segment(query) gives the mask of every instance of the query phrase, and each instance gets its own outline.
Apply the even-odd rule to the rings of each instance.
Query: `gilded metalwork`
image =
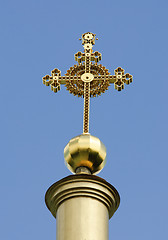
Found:
[[[83,125],[83,133],[89,133],[89,117],[90,101],[90,97],[95,97],[100,95],[105,92],[108,88],[110,84],[114,83],[114,86],[116,90],[120,91],[124,88],[124,84],[130,84],[134,78],[128,73],[124,74],[124,70],[120,66],[114,71],[116,75],[111,75],[105,67],[97,63],[102,59],[102,55],[97,51],[93,52],[92,48],[95,43],[95,34],[89,32],[82,35],[82,45],[84,45],[84,53],[80,52],[75,54],[75,59],[78,63],[78,65],[75,65],[68,70],[65,76],[61,76],[61,72],[58,68],[51,71],[51,75],[46,75],[43,79],[43,83],[47,86],[51,85],[51,90],[57,93],[60,89],[60,85],[64,84],[69,92],[74,95],[80,97],[84,97],[84,102]]]
[[[102,170],[106,162],[106,149],[105,145],[101,142],[99,138],[96,137],[89,134],[83,134],[76,137],[72,138],[66,146],[64,150],[64,154],[65,162],[67,167],[71,172],[76,173],[78,168],[80,167],[84,167],[88,168],[91,173],[92,174],[96,174]]]

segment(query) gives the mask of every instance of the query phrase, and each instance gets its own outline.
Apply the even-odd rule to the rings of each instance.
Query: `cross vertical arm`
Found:
[[[88,133],[89,131],[89,112],[90,108],[89,110],[90,104],[90,83],[84,83],[84,106],[83,121],[83,133]]]
[[[89,133],[89,120],[90,104],[90,86],[89,77],[86,75],[84,82],[84,104],[83,121],[83,133]],[[90,59],[92,48],[92,44],[86,43],[85,45],[84,43],[85,55],[85,74],[90,73]]]

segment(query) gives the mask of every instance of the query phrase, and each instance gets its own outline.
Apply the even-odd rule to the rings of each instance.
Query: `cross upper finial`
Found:
[[[51,86],[51,91],[58,92],[60,89],[60,84],[64,84],[69,92],[79,97],[84,97],[84,104],[83,133],[89,133],[89,113],[90,97],[95,97],[100,95],[106,91],[111,83],[113,83],[116,90],[120,91],[124,88],[124,84],[130,84],[134,78],[128,73],[125,74],[123,68],[119,67],[114,71],[115,75],[111,75],[105,67],[100,64],[96,64],[102,59],[101,53],[97,51],[93,52],[92,48],[95,43],[95,36],[97,35],[90,32],[86,33],[82,34],[82,45],[84,45],[84,52],[77,52],[75,55],[75,60],[79,63],[69,69],[65,75],[66,76],[61,76],[61,71],[57,69],[51,70],[51,76],[47,75],[43,77],[43,83],[47,86]]]

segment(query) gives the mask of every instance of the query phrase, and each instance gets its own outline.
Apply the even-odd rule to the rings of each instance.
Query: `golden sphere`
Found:
[[[80,135],[75,137],[71,139],[64,149],[64,153],[65,163],[68,168],[71,172],[75,173],[77,168],[80,167],[85,167],[89,169],[92,174],[95,174],[102,170],[106,162],[106,149],[105,145],[101,142],[99,138],[96,137],[89,134],[82,134]]]

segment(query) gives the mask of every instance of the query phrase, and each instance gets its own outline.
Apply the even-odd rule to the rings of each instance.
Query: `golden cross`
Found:
[[[75,54],[75,59],[78,63],[78,65],[75,65],[68,70],[65,76],[61,76],[61,71],[57,69],[51,70],[51,76],[47,75],[43,77],[43,83],[47,86],[51,85],[51,90],[57,93],[60,89],[60,84],[64,84],[69,92],[80,97],[84,97],[84,101],[83,124],[83,133],[89,133],[89,115],[90,101],[90,97],[95,97],[100,95],[106,91],[111,83],[114,83],[115,90],[121,91],[124,87],[124,83],[129,84],[132,82],[133,78],[129,73],[124,74],[124,70],[120,66],[114,71],[115,75],[111,75],[105,67],[100,64],[96,64],[101,60],[101,54],[97,51],[93,52],[92,48],[95,43],[95,34],[88,32],[82,35],[82,45],[84,45],[84,53],[80,52]]]

